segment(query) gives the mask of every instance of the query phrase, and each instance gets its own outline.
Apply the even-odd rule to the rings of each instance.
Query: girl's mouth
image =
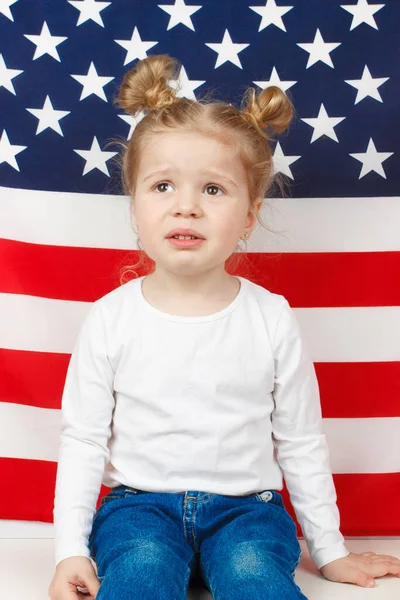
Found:
[[[173,237],[169,237],[171,238],[167,238],[170,243],[179,248],[192,248],[200,246],[205,240],[200,238],[192,239],[177,239]]]

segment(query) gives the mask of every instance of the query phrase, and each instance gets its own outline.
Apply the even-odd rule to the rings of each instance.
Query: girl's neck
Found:
[[[159,310],[172,314],[178,314],[182,316],[201,316],[211,314],[223,309],[231,303],[238,293],[241,285],[240,280],[224,271],[223,275],[219,274],[218,279],[208,276],[202,280],[184,277],[159,277],[155,272],[145,277],[142,282],[142,292],[147,302]]]

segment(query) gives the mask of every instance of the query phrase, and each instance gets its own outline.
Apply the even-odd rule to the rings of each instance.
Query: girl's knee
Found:
[[[280,574],[285,577],[287,573],[292,574],[298,563],[298,558],[295,566],[293,562],[288,556],[283,553],[275,552],[262,542],[248,541],[234,546],[234,551],[229,555],[225,561],[225,568],[227,568],[232,579],[236,579],[252,577],[259,577],[264,579],[279,580]]]
[[[119,550],[118,554],[108,561],[99,591],[101,593],[99,600],[130,600],[134,591],[136,595],[144,600],[156,597],[162,600],[169,600],[173,598],[186,598],[190,571],[189,567],[181,560],[177,562],[177,557],[169,546],[155,539],[142,538],[129,542],[129,547],[125,544],[124,548],[113,548]]]
[[[114,550],[118,555],[112,561],[109,567],[113,569],[118,569],[118,571],[124,571],[137,570],[142,565],[163,565],[171,561],[171,550],[163,543],[153,539],[141,538],[131,541],[118,551],[118,546]]]

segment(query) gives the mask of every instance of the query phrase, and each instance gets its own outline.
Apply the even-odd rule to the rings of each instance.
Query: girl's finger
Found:
[[[393,563],[393,564],[397,564],[400,565],[400,559],[397,558],[393,556],[380,554],[378,554],[370,557],[373,560],[381,559],[379,560],[386,560]]]
[[[371,581],[371,577],[373,577],[372,573],[367,573],[366,571],[358,569],[350,569],[345,579],[342,579],[343,582],[347,582],[355,584],[361,587],[370,587],[366,585],[369,579],[373,584],[373,588],[375,585],[373,578]]]
[[[374,577],[379,577],[383,576],[387,574],[392,574],[397,575],[400,571],[400,565],[394,564],[389,561],[382,560],[380,561],[375,561],[370,563],[363,569],[365,573]]]

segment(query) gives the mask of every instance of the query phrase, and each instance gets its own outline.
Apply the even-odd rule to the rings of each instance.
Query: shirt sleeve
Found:
[[[325,435],[322,429],[322,416],[318,383],[314,367],[294,313],[285,297],[278,321],[274,341],[274,354],[275,372],[273,398],[275,406],[271,416],[274,443],[278,462],[282,470],[293,507],[302,530],[312,559],[319,569],[326,564],[350,554],[345,545],[345,540],[339,529],[340,517],[336,502],[337,496],[331,471],[329,451]]]
[[[115,404],[113,392],[114,373],[107,355],[105,327],[100,307],[94,303],[81,328],[71,355],[63,391],[61,413],[61,440],[59,450],[53,513],[55,537],[55,565],[65,558],[72,556],[85,556],[90,558],[88,540],[105,467],[110,455],[107,445],[111,432],[112,415]]]

